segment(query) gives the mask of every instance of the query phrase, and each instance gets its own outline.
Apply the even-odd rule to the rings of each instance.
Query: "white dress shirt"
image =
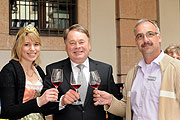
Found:
[[[87,82],[88,85],[90,77],[89,66],[89,59],[87,58],[84,63],[81,63],[84,65],[83,72],[86,78]],[[79,65],[71,61],[72,72],[73,72],[75,80],[77,80],[78,76],[78,72],[81,70],[76,66]]]

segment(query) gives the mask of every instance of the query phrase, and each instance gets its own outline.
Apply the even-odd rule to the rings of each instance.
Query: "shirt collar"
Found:
[[[163,50],[161,50],[161,52],[159,56],[151,62],[151,64],[155,64],[154,63],[158,65],[159,65],[160,61],[163,59],[164,55],[165,55]],[[139,67],[144,67],[148,65],[145,63],[144,57],[138,64]]]
[[[82,63],[85,67],[89,67],[89,59],[88,58]],[[78,64],[70,60],[71,62],[72,69],[73,68],[77,67]]]

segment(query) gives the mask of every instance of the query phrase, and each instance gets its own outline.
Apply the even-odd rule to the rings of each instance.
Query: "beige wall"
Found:
[[[92,50],[91,54],[92,58],[96,58],[96,59],[110,64],[113,66],[114,76],[115,78],[116,74],[116,37],[115,18],[115,0],[91,0],[91,30]]]
[[[173,44],[179,44],[180,46],[180,0],[159,0],[160,4],[159,6],[160,12],[160,27],[162,38],[162,49],[164,50],[168,45]]]

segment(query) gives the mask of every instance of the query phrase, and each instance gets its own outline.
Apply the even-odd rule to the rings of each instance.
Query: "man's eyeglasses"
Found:
[[[146,34],[141,33],[137,34],[135,39],[138,40],[143,40],[144,39],[144,35],[146,35],[146,37],[150,39],[154,36],[158,34],[157,32],[149,31],[147,32],[146,33]]]

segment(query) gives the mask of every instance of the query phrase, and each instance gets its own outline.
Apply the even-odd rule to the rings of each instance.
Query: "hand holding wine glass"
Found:
[[[55,87],[57,90],[58,86],[60,86],[62,84],[63,80],[63,70],[61,69],[53,69],[51,77],[51,81],[52,83]],[[57,100],[57,102],[58,102],[58,101]]]
[[[71,72],[70,79],[70,83],[74,89],[75,89],[77,93],[79,93],[78,90],[79,87],[81,86],[82,82],[80,79],[75,80],[73,73],[74,72]],[[80,99],[79,99],[75,101],[74,101],[73,105],[78,105],[82,104]]]

